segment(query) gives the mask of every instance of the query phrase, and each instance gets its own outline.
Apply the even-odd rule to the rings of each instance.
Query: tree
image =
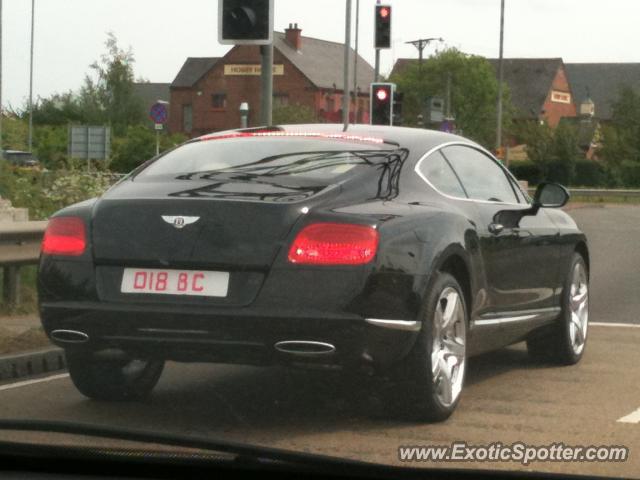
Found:
[[[155,155],[155,148],[156,140],[154,131],[149,128],[145,125],[136,125],[128,127],[124,136],[114,139],[112,145],[112,160],[110,165],[110,169],[116,172],[127,173]],[[178,145],[187,139],[183,134],[176,134],[170,135],[162,134],[160,137],[160,152],[168,150]]]
[[[613,103],[611,123],[603,129],[603,144],[600,154],[609,165],[615,168],[626,162],[640,163],[640,94],[630,87],[625,87],[621,89],[618,99]]]
[[[519,136],[526,145],[527,159],[537,166],[542,179],[566,184],[570,184],[574,178],[576,162],[583,157],[579,144],[577,130],[567,123],[562,122],[554,130],[545,123],[531,122],[526,122],[519,125]]]
[[[390,80],[398,85],[398,90],[404,94],[403,105],[403,115],[406,124],[415,125],[417,116],[425,110],[426,100],[431,97],[447,98],[447,85],[450,80],[451,112],[455,119],[456,127],[466,135],[491,149],[495,146],[495,133],[498,84],[494,70],[490,63],[482,57],[465,54],[452,47],[424,60],[422,67],[416,62],[409,65],[405,70],[393,76]],[[511,112],[508,89],[505,89],[504,98],[505,111],[504,120],[505,129],[509,129]]]
[[[143,123],[145,116],[142,100],[134,93],[134,76],[133,65],[135,61],[131,49],[123,50],[118,46],[117,39],[113,33],[109,33],[105,43],[107,51],[101,58],[90,66],[97,78],[93,80],[89,75],[85,79],[85,83],[80,92],[80,104],[86,115],[85,120],[102,119],[104,123],[109,123],[113,129],[115,136],[124,134],[128,126]]]

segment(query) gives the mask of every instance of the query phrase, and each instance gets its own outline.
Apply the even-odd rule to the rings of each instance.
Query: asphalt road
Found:
[[[402,445],[446,445],[456,441],[479,444],[524,442],[535,446],[561,442],[567,445],[626,445],[630,450],[630,459],[623,463],[561,463],[541,462],[524,467],[516,463],[417,464],[413,466],[532,470],[610,475],[625,478],[640,478],[640,410],[640,398],[637,387],[640,383],[640,327],[595,324],[590,328],[588,348],[582,363],[573,367],[555,367],[532,362],[521,345],[472,359],[460,407],[449,421],[434,425],[418,425],[385,418],[385,411],[373,417],[362,409],[362,399],[376,396],[364,386],[354,388],[353,381],[332,373],[193,364],[169,364],[151,399],[144,403],[106,403],[89,401],[76,392],[66,375],[0,386],[0,417],[76,421],[160,431],[212,436],[251,443],[386,463],[398,463],[397,448]],[[592,256],[591,318],[592,322],[640,324],[636,315],[640,302],[637,273],[640,262],[640,207],[619,206],[575,209],[571,212],[589,236]]]

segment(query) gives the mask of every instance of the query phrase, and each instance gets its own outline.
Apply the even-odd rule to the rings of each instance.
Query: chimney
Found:
[[[301,29],[298,28],[298,23],[294,24],[289,24],[289,27],[285,31],[285,37],[287,41],[292,47],[298,51],[301,51],[302,48]]]

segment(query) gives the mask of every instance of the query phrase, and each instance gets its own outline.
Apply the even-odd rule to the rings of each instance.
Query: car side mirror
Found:
[[[526,216],[535,216],[538,212],[540,208],[560,208],[567,204],[570,198],[570,194],[566,188],[559,184],[547,182],[543,182],[538,187],[534,196],[532,205],[528,208],[521,210],[503,210],[496,213],[493,218],[493,223],[489,226],[495,229],[500,226],[500,231],[505,228],[514,228],[518,227],[522,218]]]
[[[533,199],[533,206],[538,208],[542,207],[549,208],[560,208],[566,205],[570,198],[570,194],[566,188],[560,184],[547,182],[543,182],[538,186]]]

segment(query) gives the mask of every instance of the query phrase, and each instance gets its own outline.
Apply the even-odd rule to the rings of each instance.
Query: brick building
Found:
[[[260,119],[260,51],[258,46],[244,45],[234,47],[222,58],[188,58],[170,86],[170,109],[169,130],[195,136],[215,131],[240,127],[240,104],[247,101],[250,107],[249,126],[258,126]],[[340,122],[341,117],[344,49],[343,44],[302,36],[298,26],[291,25],[284,33],[274,31],[274,110],[277,106],[298,104],[310,107],[316,114],[319,122]],[[374,70],[362,57],[358,57],[357,70],[357,96],[352,93],[351,102],[352,121],[367,123],[369,119],[369,86],[374,77]],[[351,66],[356,52],[351,50]]]

